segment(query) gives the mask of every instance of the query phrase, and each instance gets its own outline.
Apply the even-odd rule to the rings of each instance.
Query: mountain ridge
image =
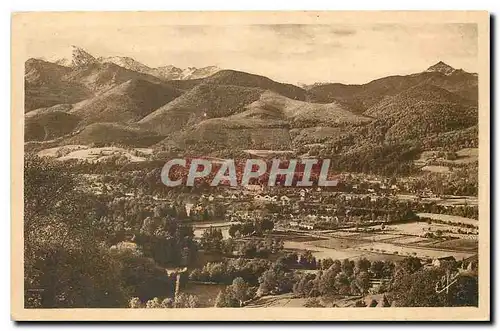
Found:
[[[239,155],[251,149],[294,150],[297,154],[335,158],[336,167],[350,171],[377,171],[379,164],[382,172],[406,172],[411,170],[411,160],[421,147],[448,149],[477,146],[477,100],[478,78],[476,74],[453,68],[441,61],[416,74],[381,77],[364,84],[347,85],[339,83],[315,84],[301,87],[275,81],[265,76],[229,69],[220,70],[216,67],[180,69],[172,65],[156,68],[165,71],[161,74],[131,58],[124,57],[96,58],[87,53],[75,51],[75,59],[69,67],[37,59],[26,60],[25,81],[26,129],[29,139],[39,141],[57,138],[59,144],[71,143],[151,147],[158,151],[172,151],[219,156]],[[360,161],[367,159],[364,155],[374,156],[377,160],[367,165]],[[171,72],[178,79],[166,79]],[[386,153],[380,158],[375,153]]]
[[[66,67],[75,67],[84,66],[97,63],[112,63],[127,69],[154,76],[161,79],[168,80],[177,80],[194,79],[207,77],[221,70],[221,69],[216,66],[210,66],[198,68],[194,67],[190,67],[182,69],[171,65],[167,65],[156,67],[150,67],[130,57],[126,56],[95,57],[82,48],[71,44],[69,54],[61,58],[56,59],[53,61],[47,61]]]

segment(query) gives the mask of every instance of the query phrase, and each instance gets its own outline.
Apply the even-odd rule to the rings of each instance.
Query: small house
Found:
[[[436,267],[440,267],[447,263],[456,262],[456,259],[452,256],[446,256],[444,257],[440,257],[433,260],[432,265]]]

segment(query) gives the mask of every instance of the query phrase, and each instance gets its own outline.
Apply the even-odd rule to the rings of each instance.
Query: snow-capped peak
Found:
[[[432,66],[427,69],[426,72],[438,72],[447,75],[451,75],[454,71],[455,73],[456,69],[452,67],[441,61],[439,61],[439,62]]]
[[[212,75],[221,70],[219,67],[215,66],[209,66],[200,68],[192,67],[187,67],[189,68],[183,70],[182,75],[182,79],[194,79],[207,77]]]
[[[65,66],[72,67],[82,66],[98,62],[96,58],[83,49],[77,46],[71,45],[71,46],[67,53],[53,62],[57,64]]]
[[[205,78],[221,70],[221,69],[215,66],[210,66],[201,68],[191,67],[184,69],[179,68],[171,65],[160,67],[153,69],[157,72],[156,76],[166,79],[184,80],[189,79]]]
[[[113,63],[117,65],[125,68],[131,70],[148,74],[152,74],[153,69],[139,62],[132,58],[128,57],[116,56],[111,56],[113,57],[108,57],[104,58],[102,57],[97,60],[102,63]]]
[[[130,57],[122,56],[100,57],[96,58],[82,48],[72,45],[68,49],[63,52],[59,52],[57,56],[49,58],[48,61],[67,67],[78,67],[96,63],[112,63],[127,69],[157,77],[161,79],[172,80],[177,79],[181,80],[203,78],[212,75],[221,70],[221,69],[215,66],[210,66],[201,68],[191,67],[184,69],[169,65],[153,68],[143,64]]]

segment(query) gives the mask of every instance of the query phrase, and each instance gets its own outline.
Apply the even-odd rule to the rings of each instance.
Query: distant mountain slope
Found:
[[[407,115],[412,112],[407,110],[407,108],[414,104],[421,102],[428,102],[440,104],[445,104],[449,103],[454,104],[459,104],[465,106],[475,106],[475,102],[464,98],[457,94],[436,86],[427,84],[420,84],[422,85],[413,86],[393,96],[387,96],[379,102],[368,109],[364,114],[374,117],[390,117],[396,114]]]
[[[68,112],[73,108],[73,104],[60,104],[49,107],[45,107],[36,109],[25,113],[25,117],[27,118],[42,114],[45,114],[53,112]]]
[[[301,88],[291,84],[278,83],[266,77],[233,70],[221,70],[215,74],[202,80],[205,84],[232,85],[248,87],[253,87],[272,91],[292,99],[299,100],[305,100],[305,90]]]
[[[234,70],[219,70],[214,74],[204,78],[180,80],[172,80],[168,81],[169,84],[181,90],[188,90],[200,84],[213,85],[227,85],[259,88],[265,90],[269,90],[296,100],[305,100],[306,94],[305,90],[297,86],[290,84],[280,83],[263,76]]]
[[[340,102],[350,106],[353,109],[361,113],[365,108],[363,104],[361,99],[356,99],[354,96],[362,91],[362,85],[347,85],[339,83],[326,83],[324,84],[316,84],[308,88],[307,93],[307,101],[315,103],[323,103]]]
[[[66,103],[75,103],[99,94],[131,79],[139,79],[155,83],[165,82],[175,88],[186,91],[202,83],[210,85],[230,85],[246,87],[252,87],[270,90],[296,100],[305,100],[305,91],[295,85],[278,83],[266,77],[232,70],[221,70],[215,66],[200,68],[190,67],[186,69],[181,69],[170,65],[156,68],[151,68],[129,57],[118,57],[96,58],[81,48],[73,46],[70,50],[69,55],[56,61],[58,64],[40,60],[31,59],[27,61],[25,77],[26,83],[26,111]]]
[[[189,90],[182,96],[147,116],[139,122],[143,127],[165,134],[180,130],[183,126],[196,124],[203,120],[215,117],[226,117],[244,111],[246,106],[258,99],[265,89],[295,100],[305,100],[305,90],[293,85],[278,83],[266,77],[232,70],[222,70],[211,76],[200,80],[170,81],[169,84],[181,88],[185,88]]]
[[[352,112],[336,102],[328,104],[316,104],[290,99],[278,94],[270,92],[267,92],[262,94],[258,100],[248,106],[246,112],[233,116],[235,118],[254,118],[262,115],[269,116],[273,114],[281,119],[286,120],[291,127],[309,127],[321,125],[322,126],[335,126],[347,123],[357,125],[370,122],[370,118],[352,113]]]
[[[75,105],[71,112],[83,119],[82,123],[87,124],[99,122],[108,122],[112,121],[125,123],[134,122],[139,120],[147,115],[152,111],[178,97],[182,93],[175,89],[165,84],[153,83],[139,79],[132,79],[90,99],[81,102]]]
[[[101,63],[112,63],[122,67],[126,69],[146,74],[154,76],[154,69],[147,66],[139,62],[132,58],[128,57],[116,56],[110,57],[102,57],[97,60]]]
[[[153,133],[142,129],[117,123],[94,123],[84,128],[71,137],[65,140],[64,144],[77,145],[89,145],[94,144],[98,146],[113,145],[117,145],[133,147],[146,147],[154,144],[164,138]]]
[[[219,85],[203,83],[195,87],[174,100],[153,112],[138,122],[144,127],[162,134],[167,134],[173,131],[178,131],[185,126],[195,124],[208,118],[221,117],[228,116],[243,111],[245,106],[258,99],[263,90],[256,88],[226,85]]]
[[[430,134],[450,132],[456,130],[462,130],[477,124],[477,107],[465,106],[459,104],[447,103],[440,103],[422,101],[418,103],[411,103],[406,105],[397,103],[396,107],[405,108],[406,114],[395,114],[388,121],[396,120],[395,122],[385,134],[386,141],[414,141],[416,142]]]
[[[223,69],[216,66],[210,66],[198,68],[194,67],[190,67],[183,69],[170,65],[154,68],[154,75],[165,80],[189,80],[200,79],[208,77],[218,72]]]
[[[217,73],[218,72],[222,70],[222,69],[216,66],[209,66],[200,68],[193,67],[189,67],[183,70],[181,75],[182,76],[177,79],[196,79],[205,78]],[[161,68],[157,68],[157,70],[159,69]],[[164,78],[166,78],[165,75]]]
[[[92,63],[75,67],[66,67],[40,60],[31,59],[26,62],[25,75],[25,110],[29,111],[37,108],[48,107],[58,104],[72,104],[89,98],[127,81],[133,79],[138,79],[148,81],[152,83],[163,83],[159,78],[130,70],[124,68],[111,63]]]
[[[80,121],[80,117],[60,111],[44,112],[25,117],[25,141],[40,141],[51,140],[68,134],[75,129]]]
[[[204,121],[192,127],[187,128],[179,133],[172,134],[156,145],[156,148],[161,150],[171,148],[183,150],[190,153],[195,153],[207,155],[218,155],[228,157],[232,156],[234,152],[240,152],[245,149],[265,149],[278,150],[289,149],[293,146],[286,122],[278,121],[266,121],[259,119],[255,119],[248,121],[242,121],[231,118],[215,118]]]
[[[476,105],[476,102],[465,97],[456,92],[451,92],[444,88],[428,83],[424,83],[417,85],[413,86],[395,95],[399,98],[408,98],[426,100],[426,101],[443,102],[457,103],[471,105]]]
[[[98,61],[102,63],[113,63],[124,68],[135,71],[154,76],[163,80],[183,80],[205,78],[221,70],[221,69],[215,66],[201,67],[203,68],[190,67],[183,69],[170,65],[152,68],[141,63],[129,57],[114,56],[112,57],[99,58]]]
[[[69,73],[73,69],[63,66],[49,62],[39,59],[29,58],[25,63],[25,74],[24,78],[26,83],[31,84],[38,84],[38,85],[51,83],[53,81],[60,80],[65,74]]]
[[[395,95],[413,86],[426,84],[436,86],[457,94],[464,98],[477,101],[477,75],[460,70],[454,69],[441,62],[421,73],[404,76],[391,76],[378,79],[363,85],[325,84],[311,87],[307,92],[309,101],[325,103],[336,101],[346,104],[352,109],[356,111],[363,112],[381,100],[385,96]]]
[[[189,79],[185,80],[169,80],[167,83],[173,87],[183,91],[187,91],[203,83],[203,79]]]
[[[448,146],[452,146],[451,150],[455,150],[461,148],[478,148],[478,125],[476,125],[469,127],[465,129],[457,130],[434,134],[430,134],[423,137],[421,144],[422,149],[425,150],[440,148],[448,148]]]
[[[361,125],[371,121],[371,118],[357,115],[343,108],[338,104],[314,104],[290,99],[270,91],[266,91],[261,94],[258,100],[246,106],[244,111],[228,116],[204,120],[192,127],[187,126],[179,135],[172,135],[165,143],[181,148],[214,152],[220,149],[224,150],[247,149],[291,149],[293,145],[289,130],[292,127],[312,127],[320,125],[325,126]]]
[[[478,112],[474,101],[468,100],[446,90],[435,86],[424,84],[425,85],[414,86],[393,96],[387,96],[364,113],[376,119],[363,127],[355,128],[340,138],[339,143],[344,151],[350,150],[356,146],[371,144],[395,144],[406,143],[418,145],[430,139],[439,140],[437,137],[443,134],[455,131],[465,130],[477,124]]]
[[[93,95],[84,85],[77,81],[68,81],[62,78],[71,73],[72,69],[42,60],[34,59],[29,59],[25,64],[25,112],[44,107],[49,107],[58,104],[69,104],[81,101]]]
[[[75,81],[79,82],[92,92],[99,93],[109,89],[132,79],[138,79],[151,82],[152,83],[159,83],[163,82],[159,78],[124,68],[112,63],[96,63],[78,67],[71,71],[61,79],[68,81]]]

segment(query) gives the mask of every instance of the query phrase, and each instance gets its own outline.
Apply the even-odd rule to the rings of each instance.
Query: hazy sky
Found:
[[[275,80],[292,83],[334,82],[351,83],[362,83],[388,75],[413,73],[422,71],[441,60],[456,68],[462,68],[467,71],[477,72],[477,24],[430,24],[420,25],[384,24],[334,25],[280,25],[234,25],[136,26],[132,27],[100,26],[66,26],[62,29],[55,26],[41,26],[31,32],[26,50],[29,57],[39,57],[50,59],[66,56],[71,45],[82,47],[94,56],[129,56],[151,67],[162,66],[171,64],[183,68],[190,66],[198,67],[216,65],[223,68],[240,70],[267,76]]]

